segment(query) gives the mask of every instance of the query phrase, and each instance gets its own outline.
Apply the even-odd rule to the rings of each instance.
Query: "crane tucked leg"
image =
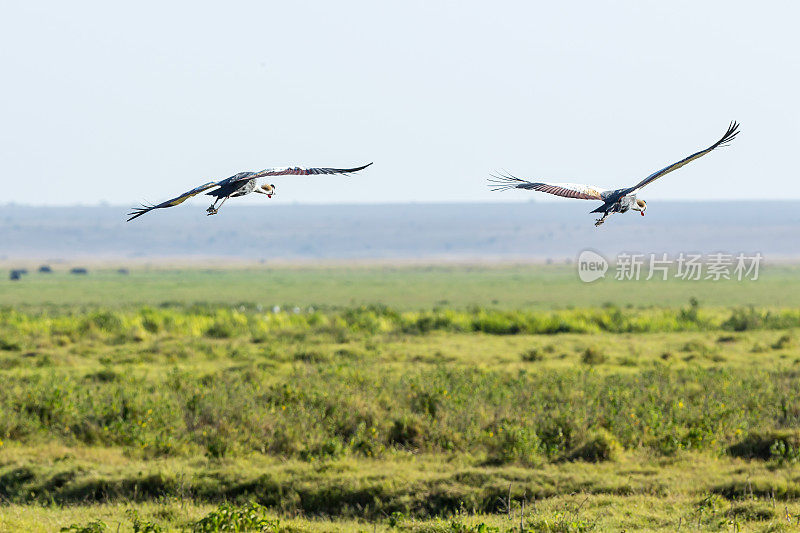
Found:
[[[595,225],[596,227],[602,225],[609,214],[609,212],[605,212],[601,218],[596,220]]]
[[[207,216],[213,215],[218,213],[219,210],[227,199],[229,198],[229,196],[225,196],[227,197],[222,198],[222,202],[220,203],[219,207],[216,207],[216,203],[221,199],[217,198],[213,204],[207,209]]]

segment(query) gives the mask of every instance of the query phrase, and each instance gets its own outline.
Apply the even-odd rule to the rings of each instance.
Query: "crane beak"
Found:
[[[645,216],[645,214],[644,210],[642,211],[641,212],[641,216]]]

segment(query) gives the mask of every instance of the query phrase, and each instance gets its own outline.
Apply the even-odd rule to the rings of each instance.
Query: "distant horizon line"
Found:
[[[511,199],[495,201],[467,200],[439,201],[407,201],[401,202],[393,201],[357,202],[302,202],[294,201],[269,204],[248,202],[230,206],[230,208],[261,207],[266,205],[275,206],[317,207],[352,206],[426,205],[494,205],[517,204],[538,204],[557,205],[563,203],[567,200],[555,199],[538,200],[530,199]],[[7,208],[112,208],[129,209],[131,205],[105,202],[87,203],[35,204],[8,202],[0,206]],[[711,203],[715,204],[732,203],[800,203],[800,197],[790,199],[658,199],[653,201],[665,203]],[[194,202],[186,202],[187,206],[202,204]],[[563,205],[575,205],[572,201]]]

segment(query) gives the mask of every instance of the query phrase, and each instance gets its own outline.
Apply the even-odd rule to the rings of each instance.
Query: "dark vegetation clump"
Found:
[[[320,363],[325,362],[331,360],[331,357],[318,351],[310,350],[302,350],[294,353],[294,360],[309,363]]]
[[[95,519],[83,524],[73,524],[60,528],[61,533],[104,533],[109,530],[108,525],[100,519]]]
[[[701,355],[706,355],[710,354],[714,350],[708,345],[701,341],[694,340],[685,343],[681,348],[681,351],[689,353],[693,353]]]
[[[788,334],[784,334],[771,346],[773,350],[779,350],[788,348],[794,345],[793,341],[792,336]]]
[[[490,431],[487,436],[488,442],[488,458],[490,464],[521,464],[527,466],[535,466],[543,461],[546,452],[541,441],[533,428],[518,424],[506,422],[494,431]]]
[[[767,351],[767,348],[762,344],[757,342],[753,345],[751,349],[751,353],[763,353]]]
[[[226,339],[234,337],[236,333],[236,328],[232,324],[224,322],[216,322],[206,329],[205,335],[211,338],[220,339]]]
[[[800,432],[795,430],[776,430],[761,432],[751,432],[743,439],[728,447],[727,451],[729,455],[746,459],[771,460],[794,463],[800,461]]]
[[[103,382],[110,382],[118,380],[120,376],[117,372],[109,368],[106,368],[99,371],[86,374],[85,379],[90,381]]]
[[[692,297],[690,300],[689,306],[680,310],[679,317],[682,321],[689,323],[699,324],[700,320],[699,315],[699,308],[700,310],[699,302],[696,298]]]
[[[608,432],[604,430],[596,430],[588,435],[584,442],[569,453],[568,459],[590,462],[602,462],[615,460],[619,458],[622,450],[621,446],[613,436]]]
[[[745,501],[731,506],[729,512],[730,516],[740,520],[761,522],[774,519],[777,514],[774,508],[765,503],[754,501]]]
[[[607,356],[601,352],[599,348],[595,347],[587,347],[584,351],[581,357],[581,361],[586,364],[591,365],[597,365],[605,363],[607,360]]]
[[[0,351],[17,351],[21,350],[21,344],[17,341],[6,338],[0,337]]]
[[[423,445],[425,429],[420,418],[413,415],[406,415],[394,420],[389,431],[389,443],[400,447],[411,448],[417,448]]]
[[[797,327],[793,317],[793,313],[777,312],[766,310],[758,310],[753,307],[749,307],[744,309],[740,308],[733,311],[730,317],[721,324],[722,329],[732,330],[736,332],[766,329],[788,329],[793,327]]]
[[[754,500],[758,499],[767,500],[790,501],[800,498],[800,483],[794,482],[784,482],[775,478],[775,476],[761,477],[753,479],[744,477],[720,483],[711,488],[711,492],[732,501]]]
[[[258,503],[252,503],[242,506],[237,506],[227,503],[223,503],[216,509],[212,511],[192,525],[192,532],[197,533],[214,533],[226,531],[257,531],[266,533],[279,531],[279,519],[269,519],[267,509]]]
[[[521,357],[522,361],[529,362],[536,362],[543,361],[545,358],[544,354],[537,348],[532,348],[522,353]]]

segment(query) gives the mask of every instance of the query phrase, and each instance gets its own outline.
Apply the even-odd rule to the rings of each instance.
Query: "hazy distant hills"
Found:
[[[596,202],[483,204],[312,205],[288,205],[273,201],[262,206],[225,205],[218,216],[206,217],[203,205],[186,205],[171,209],[155,211],[126,224],[126,207],[43,207],[5,206],[0,213],[0,259],[151,258],[212,257],[266,260],[363,259],[450,259],[479,260],[575,258],[582,249],[592,248],[610,256],[621,251],[650,253],[709,252],[761,252],[767,258],[800,258],[800,202],[650,202],[646,218],[634,213],[611,216],[603,227],[594,228],[594,216],[588,214]]]

